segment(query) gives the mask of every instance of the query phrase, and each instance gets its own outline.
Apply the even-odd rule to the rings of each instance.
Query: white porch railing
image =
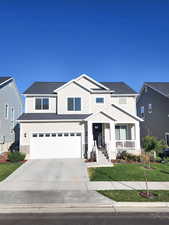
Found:
[[[99,160],[99,155],[97,145],[95,140],[94,143],[92,151],[95,152],[96,160],[97,163]]]
[[[125,150],[130,149],[135,149],[136,147],[136,141],[134,140],[118,140],[114,141],[116,142],[116,149],[127,149]]]

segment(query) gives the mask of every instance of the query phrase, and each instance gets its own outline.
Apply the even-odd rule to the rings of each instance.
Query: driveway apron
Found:
[[[82,159],[45,159],[43,160],[30,160],[23,165],[19,168],[4,181],[0,183],[0,194],[1,204],[34,204],[40,203],[45,204],[49,203],[64,204],[72,204],[70,205],[79,204],[81,205],[86,204],[102,205],[105,204],[112,204],[113,201],[107,198],[93,190],[88,190],[88,181],[87,169],[85,164]]]
[[[87,190],[87,185],[88,179],[87,170],[85,164],[82,159],[43,159],[41,160],[30,160],[23,165],[12,174],[4,181],[0,183],[0,190],[24,190],[28,191],[29,190],[72,190]]]

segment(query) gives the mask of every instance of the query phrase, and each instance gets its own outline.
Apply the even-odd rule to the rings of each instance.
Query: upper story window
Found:
[[[8,119],[9,109],[9,105],[7,104],[5,104],[5,118]]]
[[[140,111],[141,116],[143,119],[145,114],[144,107],[144,106],[141,106]]]
[[[96,103],[104,103],[104,98],[102,97],[97,97],[96,99]]]
[[[49,99],[47,98],[36,98],[35,101],[35,109],[38,110],[48,110],[49,108]]]
[[[127,98],[125,97],[120,97],[119,100],[119,104],[127,104]]]
[[[13,131],[15,124],[15,114],[13,106],[11,109],[11,124],[12,130],[11,128],[11,133],[13,133]]]
[[[72,98],[69,97],[67,100],[67,110],[70,111],[81,111],[81,98],[80,97],[76,97]]]
[[[152,104],[148,104],[148,112],[151,113],[152,113]]]

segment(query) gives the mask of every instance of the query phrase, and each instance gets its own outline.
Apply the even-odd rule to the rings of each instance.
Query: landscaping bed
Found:
[[[99,191],[98,192],[111,199],[118,202],[169,202],[169,191],[161,190],[155,190],[151,191],[156,197],[152,199],[145,198],[141,196],[140,197],[140,192],[144,191],[142,190],[108,190],[102,191],[103,190]]]
[[[169,181],[169,163],[165,164],[157,163],[151,164],[152,169],[147,169],[144,164],[115,164],[114,167],[106,167],[92,168],[88,168],[88,170],[89,176],[91,181],[145,181],[144,173],[148,174],[147,175],[147,180],[150,181]]]
[[[19,167],[24,163],[20,162],[13,163],[9,162],[6,162],[4,163],[0,163],[0,181],[1,181],[3,180],[11,174]]]

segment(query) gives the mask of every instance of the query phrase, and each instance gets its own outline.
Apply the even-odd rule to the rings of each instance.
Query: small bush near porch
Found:
[[[165,164],[155,163],[152,164],[152,169],[149,169],[145,168],[143,164],[117,164],[113,166],[115,167],[109,167],[89,168],[88,170],[89,174],[91,182],[92,181],[145,181],[144,175],[144,171],[146,171],[148,181],[169,181],[169,163]]]

